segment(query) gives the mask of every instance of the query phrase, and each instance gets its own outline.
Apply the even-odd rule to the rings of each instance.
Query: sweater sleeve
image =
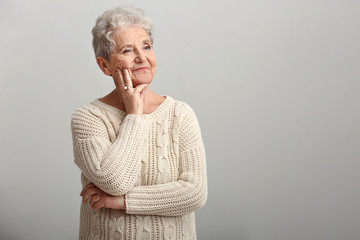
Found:
[[[156,185],[136,186],[125,195],[126,199],[126,212],[130,214],[161,215],[164,216],[180,216],[194,211],[202,207],[205,203],[207,199],[207,183],[206,164],[205,151],[197,119],[191,108],[184,118],[180,126],[179,139],[180,154],[179,155],[179,176],[177,181]]]
[[[125,194],[135,185],[141,165],[141,154],[144,142],[147,125],[145,120],[135,115],[128,114],[124,119],[120,127],[118,136],[112,142],[110,139],[109,127],[106,123],[106,116],[100,110],[95,107],[81,107],[72,114],[71,126],[73,138],[74,160],[86,178],[105,192],[112,195],[117,196]]]

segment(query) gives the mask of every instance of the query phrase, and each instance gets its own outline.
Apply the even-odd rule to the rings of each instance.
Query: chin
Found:
[[[147,79],[136,79],[132,80],[133,86],[134,87],[135,87],[142,84],[150,84],[152,81],[152,79],[145,78]]]
[[[152,82],[133,82],[133,88],[135,88],[139,85],[144,84],[149,84]]]

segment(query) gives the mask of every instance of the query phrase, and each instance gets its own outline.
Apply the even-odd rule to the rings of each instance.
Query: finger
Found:
[[[97,201],[91,206],[94,211],[96,211],[101,208],[104,207],[105,207],[105,201],[106,203],[105,199],[108,197],[103,198],[105,197],[101,198]]]
[[[119,68],[116,68],[114,76],[115,83],[117,88],[121,90],[120,91],[124,90],[124,78],[122,72]]]
[[[82,190],[80,194],[80,196],[82,196],[86,190],[96,185],[92,184],[94,183],[90,183],[86,185]]]
[[[130,73],[128,69],[124,69],[124,75],[125,85],[129,88],[133,88],[132,82],[131,80]]]
[[[83,203],[86,203],[89,198],[90,197],[97,194],[97,190],[94,188],[90,189],[89,189],[84,193],[83,198]]]
[[[89,203],[91,207],[95,204],[93,203],[95,203],[100,200],[100,198],[99,194],[95,194],[97,195],[92,196]]]
[[[141,93],[144,89],[145,88],[150,84],[142,84],[138,85],[135,89],[136,94],[137,93]]]
[[[90,183],[86,185],[82,190],[80,194],[80,196],[83,196],[84,192],[88,190],[90,188],[96,186],[92,183]]]

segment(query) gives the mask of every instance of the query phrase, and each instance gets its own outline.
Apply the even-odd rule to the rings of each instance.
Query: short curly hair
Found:
[[[144,14],[143,10],[133,7],[127,6],[125,7],[120,7],[112,9],[105,11],[102,15],[97,18],[96,23],[92,30],[93,39],[92,43],[96,57],[102,57],[107,60],[108,60],[115,46],[115,42],[113,38],[113,34],[119,27],[129,25],[134,25],[143,28],[148,35],[153,44],[152,33],[153,21],[148,17]]]

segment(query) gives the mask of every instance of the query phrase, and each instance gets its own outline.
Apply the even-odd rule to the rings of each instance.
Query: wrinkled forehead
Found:
[[[150,42],[150,39],[148,35],[144,29],[140,27],[132,25],[125,25],[127,26],[122,26],[117,29],[114,33],[113,38],[116,44],[116,48],[118,48],[124,45],[135,44],[143,44],[143,42],[148,41]]]

